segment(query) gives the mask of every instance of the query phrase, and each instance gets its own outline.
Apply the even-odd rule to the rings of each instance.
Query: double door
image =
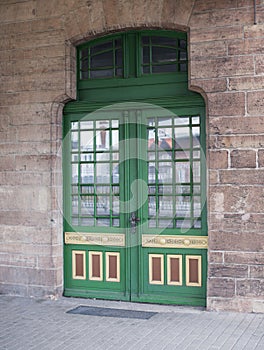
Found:
[[[65,295],[120,300],[197,305],[205,305],[206,293],[207,240],[205,194],[204,123],[202,111],[197,108],[188,108],[171,111],[150,106],[131,103],[113,106],[109,109],[85,115],[73,115],[64,121],[64,244]]]

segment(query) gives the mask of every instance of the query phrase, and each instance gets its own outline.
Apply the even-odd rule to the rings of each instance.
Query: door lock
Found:
[[[137,224],[140,220],[140,218],[136,217],[136,213],[134,212],[132,212],[130,219],[130,221],[131,233],[135,233],[136,231],[136,226]]]

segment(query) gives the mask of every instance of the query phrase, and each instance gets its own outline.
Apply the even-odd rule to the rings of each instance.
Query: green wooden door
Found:
[[[176,79],[170,75],[138,77],[140,61],[132,55],[134,59],[129,58],[130,66],[123,71],[128,76],[126,81],[119,80],[113,84],[115,90],[110,88],[109,82],[80,82],[80,99],[65,108],[63,154],[64,176],[64,247],[65,295],[119,300],[196,305],[205,305],[206,297],[207,239],[205,197],[205,120],[203,102],[199,96],[188,91],[186,82],[180,72]],[[130,33],[124,37],[125,58],[140,41],[138,34]],[[141,44],[154,53],[154,39],[147,41],[145,32]],[[159,66],[153,61],[144,64],[142,70],[153,71]],[[115,56],[120,47],[115,38],[111,46]],[[181,91],[177,96],[166,96],[172,88],[174,92]],[[101,76],[103,69],[99,67],[94,70]],[[113,66],[114,75],[120,67]],[[96,74],[90,69],[89,75]]]

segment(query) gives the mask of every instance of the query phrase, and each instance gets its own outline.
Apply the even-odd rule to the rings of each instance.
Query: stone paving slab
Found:
[[[134,350],[201,350],[213,350],[218,349],[231,350],[264,350],[264,314],[251,314],[224,312],[209,312],[199,308],[144,304],[71,298],[63,298],[56,300],[43,299],[39,300],[0,295],[0,350],[71,350],[75,349],[110,350],[119,349]],[[150,311],[158,313],[147,320],[68,314],[67,311],[81,305],[127,309],[127,310]]]

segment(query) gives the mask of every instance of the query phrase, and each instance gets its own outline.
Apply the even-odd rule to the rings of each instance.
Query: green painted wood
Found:
[[[205,306],[206,302],[207,260],[207,250],[186,249],[141,248],[141,234],[160,234],[161,230],[157,227],[148,227],[148,201],[138,207],[139,202],[144,202],[143,187],[139,184],[136,188],[136,192],[131,193],[131,185],[139,180],[148,182],[148,167],[146,143],[148,139],[147,119],[153,117],[158,118],[173,113],[180,116],[191,116],[199,115],[201,132],[200,142],[204,155],[206,150],[205,121],[205,113],[204,102],[200,95],[188,90],[188,74],[183,72],[142,76],[141,72],[140,47],[141,35],[167,35],[171,37],[186,38],[184,33],[152,31],[133,32],[107,37],[113,41],[117,36],[122,38],[124,53],[124,78],[82,80],[78,74],[78,99],[67,104],[64,109],[63,131],[64,135],[63,149],[64,211],[64,231],[70,232],[117,233],[124,233],[126,237],[126,247],[89,246],[85,245],[65,245],[64,252],[65,278],[65,295],[70,296],[160,303]],[[72,211],[71,206],[72,195],[71,190],[71,123],[86,120],[105,120],[120,119],[119,139],[122,145],[120,150],[119,177],[120,181],[119,190],[121,203],[120,226],[86,226],[76,225],[71,222]],[[101,251],[104,257],[106,252],[120,252],[121,279],[119,283],[105,281],[105,275],[103,281],[76,280],[72,279],[72,267],[71,254],[72,250],[86,251],[86,267],[87,275],[89,270],[88,250]],[[163,254],[165,263],[167,254],[179,254],[183,256],[183,286],[170,286],[166,284],[167,264],[164,265],[165,285],[149,285],[148,254]],[[201,158],[201,197],[204,204],[201,216],[201,228],[192,228],[183,233],[178,227],[167,228],[161,233],[165,235],[207,235],[206,200],[206,169],[205,158]],[[202,255],[202,287],[186,287],[185,282],[185,256],[189,255]],[[129,220],[133,211],[140,220],[141,224],[135,233],[131,232]],[[79,174],[78,188],[80,209],[82,187]],[[91,44],[87,43],[79,47],[78,52]],[[160,187],[156,177],[155,184],[156,193]],[[99,45],[107,38],[103,38],[96,41]],[[79,136],[79,150],[76,155],[81,157]],[[82,162],[77,162],[78,170],[82,166]],[[94,192],[94,206],[98,194]],[[193,180],[190,185],[193,197]],[[177,184],[174,179],[172,185],[174,189]],[[77,69],[80,69],[79,54]],[[156,195],[156,206],[160,202]],[[80,137],[81,131],[80,127],[77,132]],[[160,153],[156,151],[156,159]],[[194,161],[191,155],[190,162]],[[95,212],[94,218],[98,217]],[[96,157],[96,152],[92,155]]]

